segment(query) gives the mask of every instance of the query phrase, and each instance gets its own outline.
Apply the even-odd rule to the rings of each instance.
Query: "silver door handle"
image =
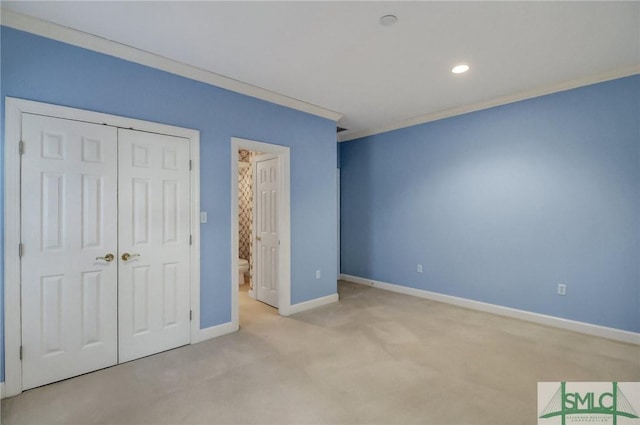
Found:
[[[139,257],[140,255],[141,254],[133,253],[135,254],[123,253],[121,257],[123,261],[127,261],[136,257]]]
[[[256,240],[261,241],[261,237],[260,236],[256,236]]]

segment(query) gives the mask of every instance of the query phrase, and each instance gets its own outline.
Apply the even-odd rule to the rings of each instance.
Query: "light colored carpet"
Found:
[[[275,310],[241,294],[241,331],[192,346],[184,347],[36,389],[2,401],[2,424],[321,424],[536,424],[537,381],[640,381],[640,347],[541,326],[348,283],[339,282],[340,302],[286,318],[277,316]]]

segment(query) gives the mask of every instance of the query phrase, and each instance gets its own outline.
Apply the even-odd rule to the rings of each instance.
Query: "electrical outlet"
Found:
[[[564,284],[558,284],[557,290],[557,294],[560,295],[566,295],[566,285]]]
[[[207,223],[208,218],[207,217],[207,213],[206,211],[202,211],[201,213],[200,211],[200,222],[203,223]]]
[[[320,270],[316,270],[316,279],[320,279],[321,277],[321,272]]]
[[[418,264],[417,267],[417,271],[418,273],[422,273],[423,272],[423,268],[422,264]]]

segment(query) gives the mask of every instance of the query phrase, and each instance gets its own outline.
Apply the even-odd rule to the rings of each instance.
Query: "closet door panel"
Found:
[[[37,115],[22,114],[22,137],[24,144],[21,178],[21,212],[23,255],[21,260],[22,292],[23,389],[28,389],[109,366],[117,363],[117,262],[109,260],[108,253],[115,257],[117,246],[117,130],[111,127]]]
[[[189,312],[190,308],[189,267],[190,258],[189,217],[190,206],[189,143],[187,139],[138,131],[119,129],[119,137],[119,278],[119,343],[120,361],[127,361],[190,343]]]

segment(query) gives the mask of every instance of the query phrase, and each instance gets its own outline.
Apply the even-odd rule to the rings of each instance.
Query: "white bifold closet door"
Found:
[[[117,128],[28,114],[22,114],[22,136],[24,151],[22,157],[21,212],[23,255],[21,260],[22,280],[22,313],[23,389],[31,388],[112,365],[117,363],[117,236]]]
[[[187,139],[37,115],[22,114],[22,137],[24,144],[21,173],[22,305],[23,390],[39,386],[189,343],[189,264],[190,260],[189,221],[189,144]]]
[[[190,339],[189,240],[189,141],[176,137],[119,129],[119,192],[118,196],[120,261],[119,270],[119,317],[120,363],[189,343]]]

